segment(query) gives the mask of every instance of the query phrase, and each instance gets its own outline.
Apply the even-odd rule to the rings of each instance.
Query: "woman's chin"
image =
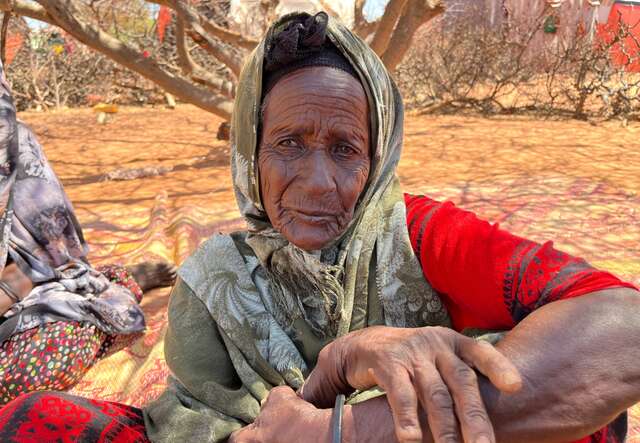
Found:
[[[326,228],[312,228],[305,225],[304,229],[299,228],[294,230],[286,230],[283,233],[284,237],[291,243],[303,250],[309,252],[321,250],[330,245],[339,235],[339,234],[328,233]]]
[[[332,239],[325,241],[319,241],[316,239],[288,239],[290,243],[307,252],[311,252],[321,250],[323,249],[331,243]]]

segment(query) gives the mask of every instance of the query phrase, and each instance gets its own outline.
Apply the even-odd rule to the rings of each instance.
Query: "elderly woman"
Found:
[[[50,436],[72,431],[79,441],[236,442],[352,441],[357,442],[417,441],[622,442],[626,431],[625,409],[640,399],[639,299],[633,286],[557,250],[516,237],[450,204],[402,194],[395,172],[402,145],[403,106],[395,86],[377,56],[346,28],[323,15],[292,14],[276,22],[246,64],[240,80],[233,121],[232,173],[239,207],[247,222],[249,231],[212,237],[183,264],[171,297],[165,353],[172,374],[167,391],[144,410],[57,394],[23,396],[0,411],[0,437],[4,440],[46,432]],[[509,331],[495,347],[459,333],[473,329]],[[63,421],[53,418],[60,410],[78,411]],[[341,394],[350,395],[343,407]]]
[[[0,406],[25,393],[40,390],[64,390],[73,386],[100,357],[112,352],[139,336],[144,329],[144,317],[139,305],[143,292],[154,287],[174,284],[175,268],[167,263],[145,263],[128,268],[112,265],[94,270],[87,261],[88,248],[70,203],[31,129],[17,119],[11,93],[0,64]]]

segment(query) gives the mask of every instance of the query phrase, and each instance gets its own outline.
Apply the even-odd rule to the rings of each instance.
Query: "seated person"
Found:
[[[248,231],[215,236],[203,244],[183,265],[171,296],[165,354],[172,373],[167,391],[145,409],[73,397],[62,393],[38,393],[20,397],[0,411],[0,439],[71,433],[80,441],[229,442],[335,442],[339,424],[344,442],[496,442],[623,442],[626,431],[625,409],[640,400],[640,346],[640,299],[634,286],[553,248],[552,243],[538,244],[510,234],[451,204],[402,193],[395,173],[402,147],[403,108],[399,93],[384,66],[368,46],[339,23],[322,14],[292,14],[276,22],[246,64],[240,79],[233,118],[232,175],[239,207],[247,222]],[[507,331],[496,346],[461,334],[472,329]],[[338,394],[351,395],[341,421],[332,408]],[[56,419],[56,414],[64,409],[78,411],[63,421]]]
[[[0,246],[0,406],[24,393],[39,390],[65,390],[73,386],[100,357],[115,351],[134,340],[145,329],[144,317],[139,305],[143,292],[155,287],[172,285],[175,280],[175,267],[167,262],[145,263],[130,267],[110,265],[96,270],[87,261],[88,249],[68,198],[46,159],[41,147],[29,127],[17,120],[9,88],[2,74],[0,102]]]

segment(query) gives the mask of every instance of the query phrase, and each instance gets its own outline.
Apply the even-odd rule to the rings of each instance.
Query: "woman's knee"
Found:
[[[27,409],[30,411],[39,411],[48,409],[48,405],[64,401],[62,393],[54,391],[34,391],[18,396],[3,406],[0,406],[0,422],[2,422],[6,416],[11,416],[16,410]]]

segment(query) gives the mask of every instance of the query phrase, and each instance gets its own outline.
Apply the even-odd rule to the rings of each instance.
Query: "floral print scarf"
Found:
[[[33,132],[23,123],[17,120],[10,89],[0,64],[0,273],[10,259],[34,282],[34,288],[28,296],[14,306],[0,318],[0,343],[17,333],[54,321],[66,320],[89,321],[108,334],[130,334],[144,331],[144,316],[133,295],[128,289],[114,284],[90,266],[86,258],[88,249],[72,207],[58,179],[51,168]]]
[[[337,21],[328,19],[327,36],[357,71],[368,97],[371,117],[373,159],[369,180],[358,205],[350,227],[331,251],[321,251],[320,255],[294,249],[271,225],[260,200],[257,154],[265,39],[251,54],[241,73],[232,122],[232,176],[239,208],[248,223],[248,232],[215,236],[203,244],[180,268],[179,276],[204,303],[221,331],[225,345],[241,380],[257,399],[265,398],[270,386],[286,383],[295,388],[300,387],[309,369],[295,343],[298,332],[290,320],[290,312],[283,312],[283,305],[274,297],[273,283],[265,269],[267,260],[291,261],[291,254],[304,254],[302,262],[326,269],[340,285],[339,325],[330,339],[367,326],[367,301],[371,292],[380,301],[386,325],[402,327],[449,325],[449,317],[439,297],[426,280],[410,243],[406,221],[406,207],[395,171],[400,157],[403,133],[403,107],[399,92],[379,58],[365,43]],[[313,312],[313,303],[304,302],[307,294],[289,294],[292,307],[301,311],[297,319],[316,319],[315,327],[328,327]],[[292,14],[281,19],[272,26],[268,35],[300,15]]]

